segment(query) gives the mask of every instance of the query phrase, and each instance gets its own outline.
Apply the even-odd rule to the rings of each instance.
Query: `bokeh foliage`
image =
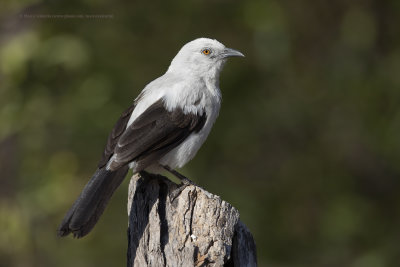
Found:
[[[126,259],[126,200],[127,182],[119,189],[93,233],[81,240],[56,238],[56,227],[94,170],[109,131],[121,112],[130,104],[146,83],[163,73],[174,55],[184,43],[198,37],[211,37],[243,52],[247,58],[230,60],[221,77],[223,104],[219,118],[208,140],[195,159],[182,171],[210,191],[221,196],[240,210],[242,218],[256,238],[260,266],[336,266],[367,267],[398,266],[400,259],[400,163],[400,2],[395,0],[279,1],[275,0],[229,1],[93,1],[17,1],[4,0],[0,9],[0,266],[124,266]],[[23,14],[113,14],[110,19],[58,18],[25,18]]]

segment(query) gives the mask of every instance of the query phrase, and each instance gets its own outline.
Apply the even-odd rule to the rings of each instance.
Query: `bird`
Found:
[[[193,158],[208,136],[212,127],[218,116],[221,104],[221,92],[219,86],[219,75],[229,57],[245,57],[241,52],[224,46],[220,41],[208,38],[199,38],[185,44],[172,60],[165,74],[147,84],[131,105],[121,115],[108,137],[104,151],[95,172],[63,219],[58,229],[58,235],[62,237],[71,234],[76,238],[80,238],[88,234],[93,228],[103,213],[112,195],[125,178],[130,167],[135,174],[144,171],[152,173],[169,172],[181,180],[184,185],[193,184],[190,180],[176,170],[182,167]]]

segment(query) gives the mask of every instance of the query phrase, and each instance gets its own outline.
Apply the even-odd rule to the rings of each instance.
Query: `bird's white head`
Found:
[[[187,75],[193,74],[199,77],[217,77],[228,57],[245,57],[242,53],[236,50],[230,48],[226,48],[223,44],[216,40],[205,38],[198,38],[184,45],[172,61],[168,71],[170,72],[183,73]]]

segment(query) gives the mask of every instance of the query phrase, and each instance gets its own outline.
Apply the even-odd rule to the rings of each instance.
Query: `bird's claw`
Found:
[[[187,178],[183,178],[182,180],[181,178],[181,185],[182,185],[186,186],[184,187],[192,185],[194,186],[197,186],[194,182]]]

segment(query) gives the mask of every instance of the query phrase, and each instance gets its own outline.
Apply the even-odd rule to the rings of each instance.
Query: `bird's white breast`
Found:
[[[160,165],[166,165],[173,169],[182,167],[195,156],[197,152],[204,142],[209,134],[214,123],[218,115],[220,107],[220,98],[207,92],[204,92],[203,96],[205,104],[204,106],[196,105],[196,108],[203,109],[206,114],[207,118],[205,123],[203,127],[200,131],[196,133],[192,133],[189,137],[178,146],[172,150],[159,160]]]
[[[162,165],[166,165],[173,169],[182,167],[195,156],[197,152],[206,139],[219,113],[221,98],[220,91],[217,84],[204,79],[191,79],[187,77],[182,79],[170,74],[167,73],[149,84],[143,91],[132,114],[128,123],[128,126],[150,106],[157,101],[162,98],[167,110],[170,111],[176,108],[182,108],[185,114],[191,113],[201,115],[205,112],[207,117],[206,121],[203,127],[199,132],[190,134],[183,142],[160,159],[158,163]],[[134,169],[135,165],[134,162],[129,165]]]

